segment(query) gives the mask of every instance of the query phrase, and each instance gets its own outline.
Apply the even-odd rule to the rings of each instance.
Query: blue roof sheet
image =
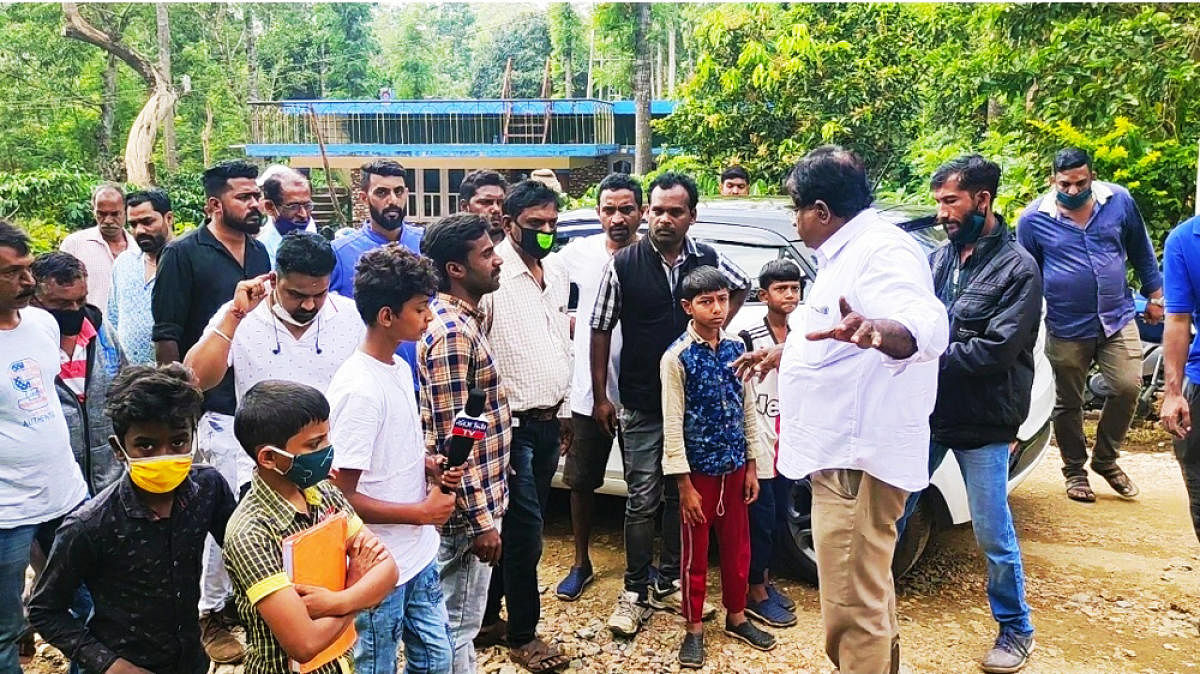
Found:
[[[668,115],[672,113],[678,105],[678,101],[662,100],[651,100],[651,115]],[[635,115],[635,101],[614,101],[612,104],[614,115]]]
[[[617,153],[619,146],[614,144],[380,144],[327,144],[325,148],[327,156],[443,157],[599,157]],[[249,144],[245,146],[245,153],[250,157],[316,156],[321,153],[317,144]]]

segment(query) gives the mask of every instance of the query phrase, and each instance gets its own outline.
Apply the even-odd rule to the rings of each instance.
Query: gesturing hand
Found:
[[[825,330],[806,333],[806,339],[813,341],[832,339],[839,341],[852,343],[862,349],[879,348],[883,342],[883,334],[878,328],[875,321],[867,318],[852,309],[845,298],[841,297],[838,302],[842,319],[836,326]]]
[[[275,278],[275,272],[268,272],[257,277],[239,282],[235,289],[233,297],[233,309],[243,315],[250,312],[259,305],[269,292],[268,283],[274,284]]]
[[[779,367],[784,346],[780,344],[744,353],[735,360],[732,364],[736,374],[740,379],[747,381],[754,377],[760,383],[769,372]]]
[[[1160,412],[1160,418],[1165,429],[1175,437],[1184,440],[1191,431],[1191,422],[1189,405],[1185,397],[1180,394],[1168,394],[1164,396]]]

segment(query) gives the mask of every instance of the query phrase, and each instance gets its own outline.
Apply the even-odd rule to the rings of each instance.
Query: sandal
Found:
[[[1102,471],[1095,471],[1105,479],[1113,490],[1122,498],[1130,500],[1134,499],[1139,494],[1139,490],[1132,482],[1126,473],[1116,465]]]
[[[504,644],[506,638],[507,628],[507,624],[505,620],[501,619],[493,623],[481,626],[480,630],[473,640],[473,644],[476,649],[482,649]]]
[[[516,663],[535,674],[560,671],[570,665],[570,657],[562,653],[538,638],[536,638],[521,647],[510,647],[509,656]]]
[[[1095,502],[1096,497],[1086,476],[1069,477],[1066,482],[1066,493],[1069,498],[1078,502],[1091,503]]]

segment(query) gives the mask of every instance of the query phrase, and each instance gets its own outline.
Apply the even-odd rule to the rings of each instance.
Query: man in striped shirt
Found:
[[[111,421],[104,411],[109,387],[119,369],[126,364],[125,357],[107,329],[103,329],[101,310],[87,302],[87,270],[79,259],[68,253],[54,252],[39,256],[31,267],[36,283],[33,305],[50,312],[60,328],[60,369],[55,386],[67,421],[73,452],[92,494],[96,494],[121,476],[122,467],[109,446],[108,439],[114,432]]]

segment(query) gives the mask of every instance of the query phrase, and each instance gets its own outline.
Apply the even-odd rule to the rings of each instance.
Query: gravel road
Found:
[[[1137,447],[1120,462],[1143,491],[1136,503],[1120,500],[1100,480],[1092,479],[1099,498],[1096,504],[1077,504],[1064,498],[1057,451],[1053,450],[1011,498],[1025,559],[1028,598],[1037,630],[1037,648],[1026,673],[1200,672],[1200,548],[1192,531],[1179,469],[1161,435],[1146,431],[1130,434]],[[575,656],[570,672],[676,672],[675,654],[681,639],[681,621],[672,615],[658,613],[633,642],[612,640],[604,625],[621,584],[623,561],[619,499],[602,499],[593,556],[598,578],[579,601],[567,604],[554,598],[552,589],[571,564],[571,540],[566,500],[560,493],[552,501],[540,578],[544,586],[541,634]],[[985,567],[968,525],[939,533],[917,570],[898,584],[904,668],[913,672],[971,672],[996,634],[985,597]],[[781,645],[765,654],[726,639],[715,626],[709,628],[707,672],[829,672],[832,668],[823,653],[816,589],[783,578],[780,583],[798,603],[798,625],[776,631]],[[487,673],[518,674],[500,648],[481,653],[480,670]],[[56,672],[65,670],[60,654],[41,643],[38,656],[26,671]],[[710,577],[710,595],[719,597],[716,570]],[[241,668],[221,667],[218,674],[235,674]]]

